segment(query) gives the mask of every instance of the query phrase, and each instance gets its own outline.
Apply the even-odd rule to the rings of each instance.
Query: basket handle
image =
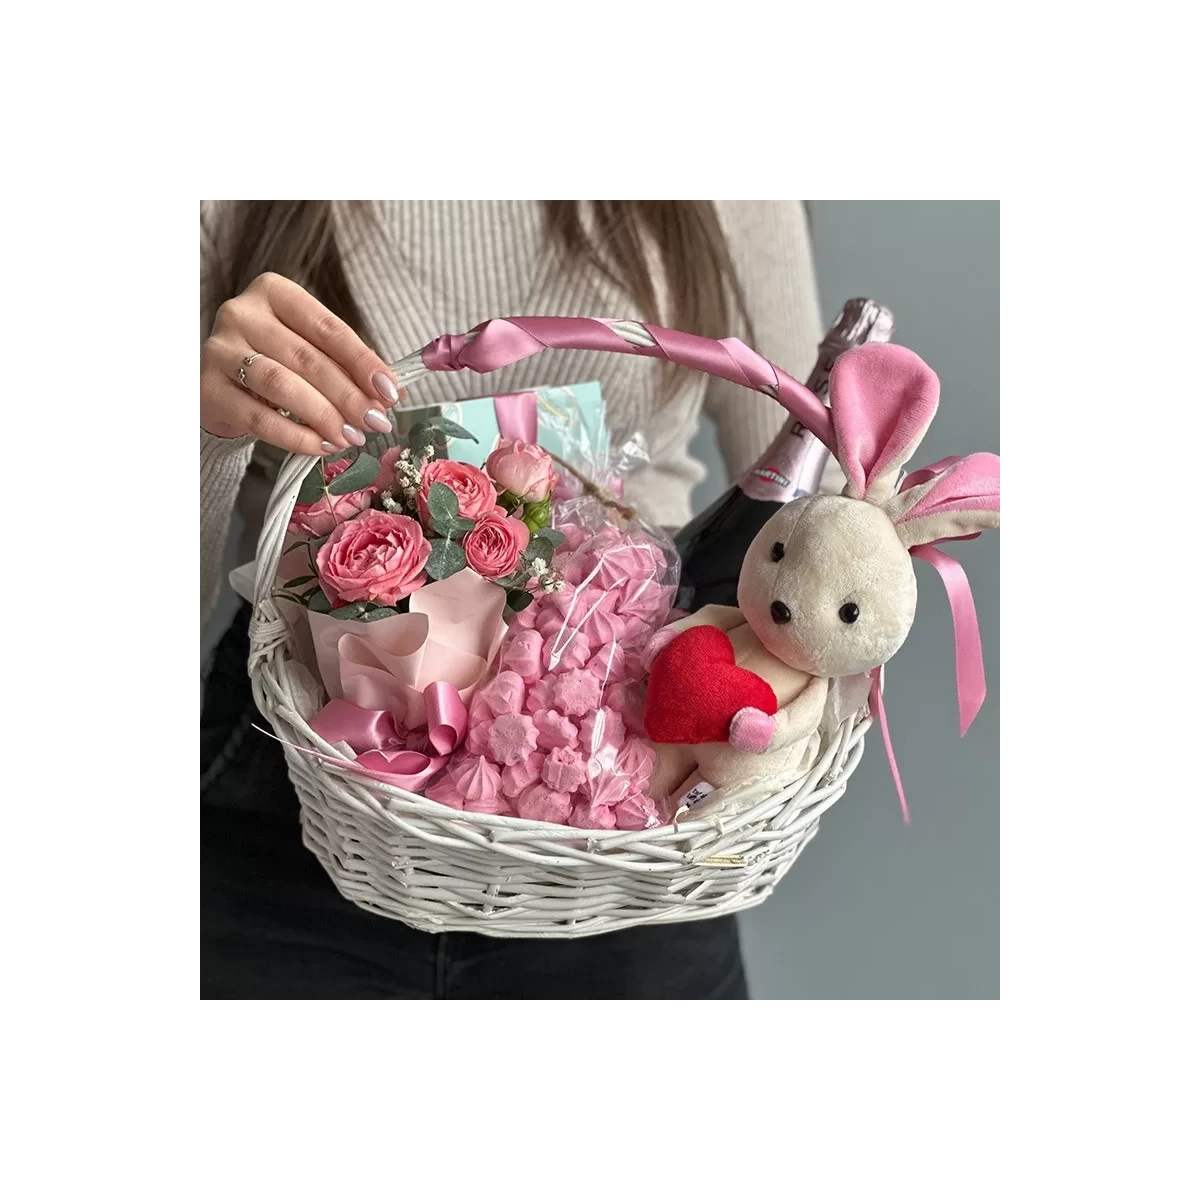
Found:
[[[398,386],[404,387],[431,372],[469,370],[486,374],[548,349],[598,350],[657,358],[692,368],[770,396],[824,443],[833,448],[833,431],[829,413],[819,398],[804,385],[735,338],[717,340],[636,321],[562,317],[516,317],[487,320],[463,335],[443,335],[392,366]],[[251,672],[257,672],[270,649],[283,643],[287,631],[272,593],[290,516],[303,479],[317,460],[314,456],[290,455],[284,462],[270,498],[257,547],[254,614],[251,624]]]
[[[773,398],[824,443],[833,449],[833,433],[828,410],[808,388],[734,337],[718,340],[635,321],[553,317],[517,317],[487,320],[464,335],[442,335],[420,350],[421,363],[429,371],[456,371],[464,368],[487,374],[550,348],[606,351],[660,358],[761,392]]]

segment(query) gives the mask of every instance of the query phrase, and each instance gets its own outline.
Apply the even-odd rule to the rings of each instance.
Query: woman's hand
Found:
[[[201,348],[201,427],[223,439],[250,435],[285,450],[308,455],[327,455],[365,441],[365,431],[385,433],[393,427],[386,413],[402,396],[387,365],[345,324],[296,283],[270,272],[257,277],[244,292],[219,307],[212,332]]]

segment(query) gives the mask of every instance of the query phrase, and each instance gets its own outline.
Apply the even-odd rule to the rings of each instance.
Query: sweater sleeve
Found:
[[[251,437],[222,439],[200,429],[200,618],[202,626],[215,605],[222,585],[222,569],[232,513],[242,479],[248,467],[255,440]],[[200,216],[200,309],[202,342],[210,334],[217,309],[223,297],[221,293],[222,232],[229,224],[230,202],[202,201]]]
[[[765,357],[802,381],[815,363],[822,328],[807,220],[801,201],[723,201],[717,207],[745,299],[753,331],[739,327],[736,334]],[[706,391],[705,408],[716,423],[718,443],[731,479],[736,479],[756,460],[786,421],[786,413],[771,398],[723,380],[712,379]]]

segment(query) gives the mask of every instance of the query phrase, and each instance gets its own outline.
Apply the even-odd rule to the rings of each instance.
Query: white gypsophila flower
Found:
[[[394,512],[401,507],[396,501],[391,491],[387,490],[382,493],[380,499],[385,511],[390,512]]]
[[[530,569],[533,574],[540,577],[547,574],[548,570],[548,565],[544,559],[540,557],[535,557],[530,564]]]

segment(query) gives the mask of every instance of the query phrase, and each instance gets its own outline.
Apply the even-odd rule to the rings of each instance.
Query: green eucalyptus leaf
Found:
[[[327,614],[331,612],[332,607],[331,603],[323,590],[319,589],[310,597],[308,604],[309,611]]]
[[[562,532],[549,526],[547,526],[539,530],[538,537],[549,542],[552,547],[556,548],[564,542],[566,536]]]
[[[340,620],[353,620],[362,618],[367,611],[366,606],[363,602],[354,602],[331,610],[330,615],[334,618]]]
[[[397,609],[389,606],[376,606],[363,614],[361,618],[364,621],[373,621],[396,615],[399,615]]]
[[[429,427],[427,420],[416,421],[410,429],[408,435],[408,447],[416,457],[428,446],[432,444],[432,432]]]
[[[459,521],[458,510],[458,497],[450,487],[443,483],[435,482],[429,490],[426,501],[434,530],[444,536],[453,536],[455,524]]]
[[[547,539],[543,537],[539,534],[531,539],[525,553],[526,559],[531,562],[536,558],[540,558],[549,566],[553,555],[554,545]]]
[[[303,479],[297,498],[297,503],[306,504],[313,504],[320,500],[324,493],[325,487],[322,465],[322,461],[318,460]]]
[[[509,591],[507,595],[507,605],[513,612],[518,612],[529,606],[533,599],[533,594],[527,591],[514,589]]]
[[[348,468],[329,483],[328,490],[332,495],[341,495],[360,490],[373,483],[380,471],[380,463],[375,457],[362,451]]]
[[[425,567],[426,572],[432,580],[439,580],[449,577],[466,566],[466,558],[462,547],[449,539],[441,538],[433,541],[431,551]]]
[[[457,439],[478,442],[478,438],[468,430],[460,425],[440,415],[427,419],[426,424],[433,430],[440,434],[444,435],[444,439]]]
[[[284,589],[289,589],[297,587],[314,579],[316,575],[308,574],[287,581],[280,585]]]

